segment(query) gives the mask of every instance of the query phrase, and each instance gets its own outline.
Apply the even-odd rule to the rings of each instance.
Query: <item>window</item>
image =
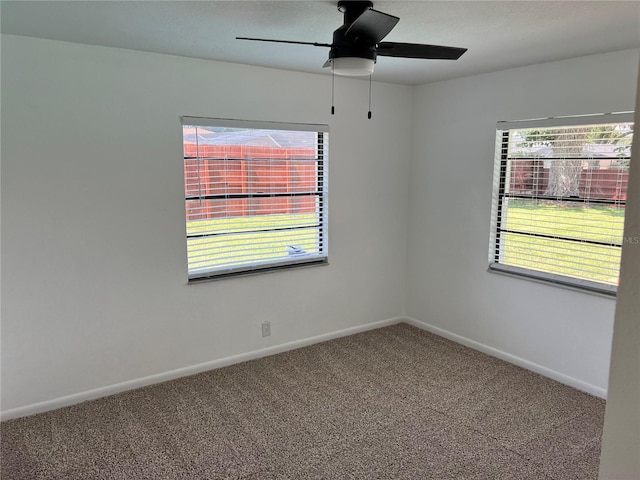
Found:
[[[604,293],[615,294],[618,282],[631,145],[633,132],[633,113],[620,113],[497,123],[497,129],[492,214],[492,226],[489,253],[490,269],[516,274]]]
[[[190,281],[327,262],[327,184],[328,130],[327,126],[242,121],[183,117],[183,139],[188,275]]]

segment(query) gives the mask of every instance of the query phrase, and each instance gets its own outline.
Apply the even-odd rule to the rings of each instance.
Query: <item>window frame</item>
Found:
[[[626,200],[567,196],[560,197],[547,195],[514,193],[507,192],[510,163],[513,159],[534,161],[538,171],[545,160],[564,160],[559,158],[550,157],[525,156],[509,157],[510,131],[525,129],[547,129],[609,124],[625,124],[634,122],[634,112],[619,112],[615,113],[560,117],[554,117],[528,120],[506,121],[497,122],[496,135],[489,252],[489,272],[502,273],[554,285],[610,296],[615,296],[617,292],[617,285],[584,279],[501,263],[505,247],[502,242],[502,234],[514,233],[571,242],[575,244],[591,244],[603,246],[613,246],[621,249],[624,239],[615,244],[587,239],[580,239],[547,235],[534,232],[511,232],[503,227],[502,223],[505,218],[505,199],[525,200],[529,199],[566,202],[580,204],[621,205],[626,207]],[[630,161],[631,155],[622,157],[611,157],[597,158],[603,160],[624,159]],[[592,160],[592,156],[569,157],[570,160]]]
[[[245,120],[203,117],[182,116],[181,127],[190,126],[206,128],[213,127],[254,130],[280,130],[290,132],[312,132],[316,134],[316,152],[315,189],[309,191],[291,192],[264,192],[224,193],[189,195],[186,186],[186,170],[183,165],[183,179],[185,186],[184,199],[186,208],[188,201],[197,200],[243,199],[248,200],[266,198],[291,198],[305,196],[316,196],[317,206],[314,212],[318,219],[311,228],[317,228],[317,253],[305,255],[297,255],[274,257],[249,264],[226,267],[212,267],[205,271],[191,272],[188,248],[186,253],[188,284],[197,283],[239,276],[252,275],[288,269],[324,265],[328,265],[328,141],[329,125]],[[218,234],[190,234],[188,230],[189,217],[185,210],[185,223],[186,245],[188,246],[190,238],[197,238],[205,236],[214,236]],[[250,233],[258,233],[249,231],[225,233],[227,235]],[[260,231],[271,232],[284,230],[277,227]],[[258,160],[263,161],[269,159],[232,159],[227,160]],[[283,228],[292,230],[304,227],[299,226]],[[183,146],[183,163],[187,160]]]

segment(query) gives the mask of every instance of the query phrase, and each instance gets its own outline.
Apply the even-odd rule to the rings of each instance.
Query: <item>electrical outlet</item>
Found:
[[[262,323],[262,337],[266,337],[271,335],[271,327],[270,322],[266,321]]]

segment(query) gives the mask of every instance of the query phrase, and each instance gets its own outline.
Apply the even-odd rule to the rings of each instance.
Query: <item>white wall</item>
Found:
[[[639,51],[631,50],[526,67],[421,86],[414,92],[414,160],[411,170],[406,312],[408,316],[439,332],[500,355],[595,394],[606,395],[615,300],[487,272],[495,133],[496,121],[633,110]]]
[[[411,87],[373,83],[373,120],[367,120],[368,81],[336,78],[336,116],[330,116],[330,77],[2,35],[2,412],[27,413],[56,404],[56,399],[179,369],[403,315],[404,308],[405,255],[411,127]],[[180,115],[330,124],[330,265],[187,286]],[[261,338],[260,322],[272,321],[272,337]]]
[[[412,88],[374,83],[374,119],[366,120],[368,82],[336,78],[336,116],[330,116],[330,77],[2,35],[2,411],[10,416],[52,406],[61,398],[77,399],[87,392],[115,385],[130,386],[142,378],[253,352],[402,316],[405,312],[415,319],[476,346],[483,345],[594,393],[604,394],[607,384],[614,306],[614,300],[486,273],[496,120],[633,110],[638,51],[626,51],[528,67]],[[186,286],[180,115],[330,124],[330,265]],[[260,338],[260,322],[272,321],[272,337]]]
[[[640,478],[640,376],[639,372],[640,360],[640,169],[640,148],[636,148],[634,144],[628,192],[628,203],[625,219],[625,231],[624,236],[627,240],[623,247],[620,285],[615,317],[613,347],[603,438],[602,452],[599,479],[604,480],[620,480]],[[640,77],[639,75],[636,103],[635,124],[640,126]]]

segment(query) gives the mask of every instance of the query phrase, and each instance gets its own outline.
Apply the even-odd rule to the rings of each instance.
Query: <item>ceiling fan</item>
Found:
[[[243,40],[307,45],[330,48],[329,57],[322,67],[331,67],[332,74],[350,76],[371,76],[374,70],[374,66],[378,56],[383,56],[403,58],[457,60],[468,49],[454,47],[424,44],[389,42],[381,42],[399,22],[399,17],[374,10],[372,1],[350,0],[340,0],[337,5],[339,10],[344,16],[344,24],[333,32],[333,40],[332,44],[324,43],[244,37],[236,37],[236,39]],[[371,118],[371,77],[370,78],[368,118]],[[334,114],[335,110],[332,104],[331,113]]]
[[[333,40],[331,44],[323,43],[243,37],[236,37],[236,39],[245,40],[297,44],[330,48],[329,58],[323,67],[331,67],[333,74],[355,76],[372,75],[377,56],[383,56],[405,58],[457,60],[468,49],[454,47],[423,44],[388,42],[381,42],[399,22],[399,17],[374,10],[372,1],[346,0],[339,0],[337,9],[344,14],[344,24],[333,32]]]

